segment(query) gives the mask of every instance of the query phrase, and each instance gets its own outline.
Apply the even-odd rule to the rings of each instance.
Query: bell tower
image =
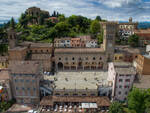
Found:
[[[105,51],[107,57],[107,61],[113,61],[115,47],[115,43],[116,35],[118,27],[118,26],[117,22],[102,22],[101,24],[103,28],[104,32],[103,41],[103,48]]]
[[[9,44],[9,48],[11,49],[15,47],[16,47],[18,42],[16,33],[14,29],[12,28],[8,29],[7,31]]]

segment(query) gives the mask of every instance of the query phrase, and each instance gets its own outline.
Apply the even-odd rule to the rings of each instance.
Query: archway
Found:
[[[58,70],[62,70],[63,68],[63,64],[64,63],[60,62],[56,65],[58,66]]]

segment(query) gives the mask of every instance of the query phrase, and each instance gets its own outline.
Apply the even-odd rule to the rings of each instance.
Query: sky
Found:
[[[102,16],[100,17],[111,21],[128,21],[128,17],[132,17],[134,21],[150,21],[150,0],[0,0],[0,22],[5,20],[9,20],[12,16],[13,17],[17,20],[19,17],[21,13],[25,12],[26,9],[33,6],[39,7],[43,10],[46,10],[50,12],[50,15],[54,10],[64,14],[66,15],[64,16],[76,15],[80,15],[85,16],[89,18],[93,19],[98,15]]]

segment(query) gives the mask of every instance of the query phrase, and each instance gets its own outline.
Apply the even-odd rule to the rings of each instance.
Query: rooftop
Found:
[[[65,90],[70,89],[75,90],[73,89],[77,89],[81,90],[80,89],[84,90],[86,89],[93,90],[97,90],[98,86],[108,86],[107,78],[108,74],[107,72],[92,72],[89,71],[85,72],[58,72],[54,77],[54,78],[53,78],[49,76],[45,76],[45,79],[47,79],[51,80],[55,78],[55,79],[56,81],[54,83],[56,87],[55,86],[55,90],[60,90],[65,88]]]
[[[100,53],[104,52],[104,49],[102,48],[56,48],[55,51],[56,55],[58,53]]]
[[[26,49],[27,47],[26,47],[19,46],[15,47],[11,49],[8,50],[10,51],[21,51]]]
[[[48,96],[46,97],[45,97],[41,100],[40,105],[51,105],[51,107],[54,103],[55,102],[80,102],[80,103],[85,102],[92,103],[90,102],[94,103],[97,103],[98,106],[110,106],[110,101],[108,97],[61,97],[57,96],[59,97],[55,96]]]
[[[112,63],[114,64],[116,72],[120,74],[128,74],[131,75],[129,74],[135,75],[136,74],[136,70],[135,69],[132,65],[131,63],[123,62],[116,62]]]
[[[0,69],[0,80],[5,80],[9,79],[9,70],[7,69]]]
[[[142,89],[149,89],[150,87],[150,82],[149,84],[150,79],[150,75],[142,75],[139,81],[134,83],[134,87],[136,87]]]
[[[19,61],[21,62],[17,62],[13,64],[11,64],[9,65],[9,69],[11,69],[11,72],[17,74],[36,74],[38,72],[39,68],[39,63],[32,61],[27,62],[29,61]]]
[[[37,47],[52,47],[52,44],[50,43],[35,43],[26,41],[24,42],[23,42],[19,45],[24,46]]]

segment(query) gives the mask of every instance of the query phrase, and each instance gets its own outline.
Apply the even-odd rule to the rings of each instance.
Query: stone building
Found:
[[[131,63],[119,62],[115,62],[113,63],[109,63],[108,74],[108,80],[111,84],[112,82],[112,99],[114,100],[125,101],[127,97],[129,92],[131,89],[133,85],[134,80],[136,75],[136,71],[134,67],[133,67]]]
[[[8,68],[9,61],[8,60],[8,56],[0,56],[0,69],[7,68]]]
[[[9,36],[8,34],[9,44],[9,48],[8,52],[9,54],[8,59],[10,64],[13,63],[15,63],[17,61],[26,61],[24,60],[32,61],[36,61],[40,62],[43,66],[43,70],[46,71],[51,71],[51,64],[52,66],[51,62],[52,48],[52,44],[48,43],[34,43],[30,42],[16,43],[18,42],[16,38],[11,38],[13,35],[16,36],[16,33],[13,29],[13,32],[8,32]]]
[[[47,18],[51,17],[50,16],[49,12],[44,10],[40,10],[42,9],[35,7],[31,7],[26,10],[26,14],[32,17],[35,17],[33,18],[32,19],[32,23],[28,22],[29,25],[35,24],[39,24],[40,22],[40,16],[43,15]]]
[[[138,58],[134,60],[134,65],[136,68],[138,73],[142,75],[150,75],[150,55],[144,54],[146,55],[142,55],[140,54],[136,57]]]
[[[31,7],[27,9],[26,12],[28,15],[36,17],[39,17],[41,13],[45,14],[49,16],[50,16],[49,12],[44,10],[40,10],[42,9],[35,7]]]
[[[119,25],[119,35],[120,39],[128,40],[126,39],[130,38],[128,37],[134,34],[134,30],[137,29],[138,23],[137,22],[133,22],[131,16],[129,19],[129,22],[120,22]]]
[[[8,69],[0,69],[0,101],[8,101],[12,99],[12,90],[11,87],[12,89],[11,85],[10,80],[10,75],[8,74],[10,74]]]
[[[16,63],[12,65],[9,65],[11,81],[13,93],[13,97],[16,99],[17,103],[31,104],[38,103],[40,99],[39,93],[40,95],[40,88],[39,90],[40,85],[40,81],[42,78],[42,69],[41,65],[37,62],[29,61],[31,62],[25,61],[16,62]]]
[[[55,56],[55,63],[56,71],[61,70],[106,70],[107,68],[107,62],[113,60],[115,44],[116,29],[113,29],[117,27],[117,23],[113,22],[104,22],[102,23],[101,23],[103,27],[104,31],[104,37],[103,46],[100,48],[81,48],[80,45],[80,38],[75,40],[75,45],[77,45],[73,47],[75,48],[55,48],[54,54]],[[71,43],[71,45],[74,44],[74,43]],[[79,48],[78,46],[79,45]]]
[[[150,44],[150,29],[137,29],[139,30],[135,30],[134,32],[138,37],[139,35],[139,46],[142,46],[143,47],[149,44]]]

